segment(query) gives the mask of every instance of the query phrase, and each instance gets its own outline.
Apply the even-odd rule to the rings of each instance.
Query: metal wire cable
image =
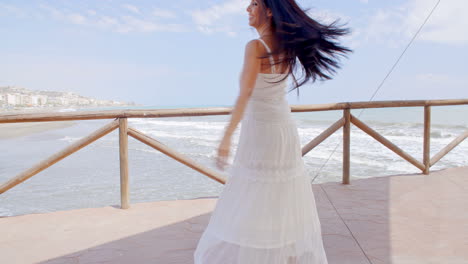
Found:
[[[393,72],[396,67],[399,63],[407,51],[428,21],[441,2],[441,0],[438,0],[438,1],[432,9],[431,11],[417,31],[412,38],[403,51],[384,78],[371,97],[368,102],[371,102],[377,93],[382,87],[388,78]],[[314,177],[311,182],[313,182],[317,177],[321,171],[323,167],[327,164],[330,159],[335,152],[338,146],[340,145],[341,141],[335,146],[335,148],[334,149],[325,162],[320,168]],[[361,110],[358,116],[359,118],[365,109],[361,109]]]

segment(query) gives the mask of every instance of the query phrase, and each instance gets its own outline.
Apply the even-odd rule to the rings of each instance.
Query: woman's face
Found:
[[[249,16],[249,25],[253,27],[257,28],[263,24],[267,21],[267,19],[263,10],[263,3],[261,3],[261,0],[251,0],[251,1],[249,5],[246,10],[248,12]]]

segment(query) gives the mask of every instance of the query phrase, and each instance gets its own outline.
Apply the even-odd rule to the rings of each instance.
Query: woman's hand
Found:
[[[229,156],[230,147],[231,143],[231,138],[228,136],[224,136],[219,145],[217,153],[216,164],[219,169],[224,170],[227,164],[227,160]]]
[[[244,64],[240,78],[240,93],[238,97],[234,108],[231,113],[231,119],[228,125],[218,148],[216,160],[216,164],[218,168],[223,170],[227,164],[231,142],[231,138],[238,124],[242,119],[248,100],[252,93],[256,82],[257,76],[260,71],[261,60],[257,57],[261,55],[258,48],[260,42],[256,40],[252,40],[246,45],[244,59]]]

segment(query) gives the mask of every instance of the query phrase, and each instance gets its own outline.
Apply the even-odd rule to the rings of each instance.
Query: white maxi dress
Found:
[[[320,224],[310,180],[305,171],[296,123],[292,118],[289,104],[286,99],[286,80],[276,84],[268,82],[281,80],[286,74],[275,73],[275,66],[271,55],[272,74],[260,73],[242,119],[238,145],[228,179],[212,213],[209,222],[200,239],[194,253],[194,264],[328,264],[323,244]],[[266,49],[271,52],[269,48],[263,40],[259,39]]]

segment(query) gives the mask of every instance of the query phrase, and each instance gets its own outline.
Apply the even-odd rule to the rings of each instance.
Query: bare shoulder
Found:
[[[246,45],[245,49],[246,53],[253,54],[258,54],[259,50],[259,40],[257,39],[252,39],[254,40],[250,40]]]

